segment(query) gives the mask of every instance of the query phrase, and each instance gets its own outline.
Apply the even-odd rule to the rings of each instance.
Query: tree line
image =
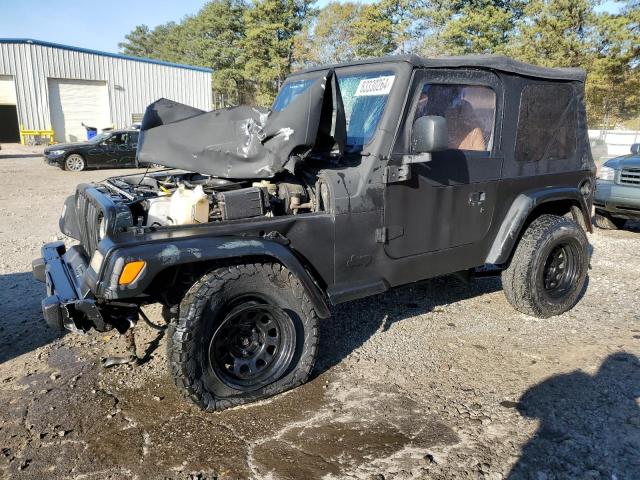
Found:
[[[197,13],[153,28],[139,24],[119,45],[122,52],[131,55],[213,68],[213,86],[217,107],[243,103],[269,105],[288,73],[306,66],[340,62],[399,53],[414,53],[429,57],[446,55],[498,53],[543,66],[582,67],[588,71],[587,104],[591,128],[622,126],[640,128],[640,0],[618,1],[619,11],[608,12],[598,8],[600,0],[380,0],[370,4],[351,2],[333,2],[317,9],[312,0],[212,0]]]

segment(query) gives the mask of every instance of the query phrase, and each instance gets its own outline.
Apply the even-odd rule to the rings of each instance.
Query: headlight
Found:
[[[107,218],[103,217],[102,218],[99,225],[98,239],[101,240],[105,237],[106,233],[107,224],[106,219]]]
[[[54,156],[59,156],[64,154],[66,152],[63,150],[51,150],[53,151],[49,151],[49,155]]]
[[[604,181],[613,181],[615,176],[615,171],[613,168],[604,166],[600,168],[598,175],[598,179]]]

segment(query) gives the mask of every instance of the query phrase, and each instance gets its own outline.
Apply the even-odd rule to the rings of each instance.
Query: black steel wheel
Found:
[[[239,390],[254,390],[269,384],[275,379],[279,378],[289,365],[295,350],[295,329],[292,320],[285,311],[275,306],[251,302],[247,302],[233,309],[225,316],[212,336],[209,348],[209,360],[210,366],[225,384]]]
[[[317,315],[299,280],[281,264],[258,264],[236,265],[217,269],[205,275],[190,288],[180,305],[178,315],[169,328],[168,351],[170,370],[175,383],[185,396],[204,409],[211,411],[218,410],[269,397],[299,385],[306,381],[315,363],[318,342]]]
[[[579,249],[581,245],[571,242],[565,242],[557,245],[552,249],[545,262],[543,268],[542,280],[544,289],[547,295],[552,298],[560,298],[566,295],[573,287],[578,278],[579,271],[577,263],[580,257]]]
[[[523,313],[541,318],[545,318],[561,314],[571,309],[578,302],[587,278],[589,258],[588,243],[584,230],[570,219],[553,215],[542,215],[532,222],[521,237],[509,265],[502,273],[503,289],[508,300],[515,309]]]

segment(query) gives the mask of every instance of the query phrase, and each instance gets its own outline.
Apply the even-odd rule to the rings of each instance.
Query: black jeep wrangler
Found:
[[[45,318],[52,327],[79,331],[116,329],[123,334],[144,316],[140,306],[160,301],[168,324],[168,353],[171,375],[187,397],[205,409],[217,410],[273,395],[303,383],[312,371],[318,348],[318,320],[330,317],[330,305],[379,294],[390,288],[445,274],[480,275],[501,274],[506,297],[517,311],[540,318],[561,314],[575,306],[585,285],[589,260],[585,230],[589,230],[595,169],[589,146],[584,104],[584,71],[540,68],[498,56],[472,56],[425,59],[414,56],[399,56],[304,70],[288,77],[270,110],[242,107],[206,112],[163,99],[148,107],[141,129],[137,161],[165,165],[171,169],[108,179],[100,184],[82,184],[66,202],[60,222],[61,232],[81,242],[67,250],[61,242],[47,244],[33,266],[35,277],[46,283],[47,296],[42,303]]]

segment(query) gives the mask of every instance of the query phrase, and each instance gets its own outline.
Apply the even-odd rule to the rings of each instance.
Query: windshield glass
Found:
[[[99,143],[107,139],[111,136],[111,133],[103,133],[105,132],[96,135],[96,136],[89,140],[90,143]]]
[[[359,149],[370,141],[374,134],[385,107],[395,77],[391,71],[362,73],[344,76],[337,76],[344,106],[347,126],[347,146],[353,149]]]
[[[305,80],[298,80],[285,83],[280,90],[273,104],[272,110],[278,112],[283,110],[295,98],[306,90],[316,79],[307,79]]]
[[[349,151],[359,150],[370,141],[374,134],[387,102],[388,97],[396,76],[390,71],[379,71],[341,75],[338,70],[336,72],[344,106],[347,128],[347,146]],[[272,110],[281,111],[296,97],[305,91],[317,79],[311,79],[287,81],[281,89],[275,101]]]

